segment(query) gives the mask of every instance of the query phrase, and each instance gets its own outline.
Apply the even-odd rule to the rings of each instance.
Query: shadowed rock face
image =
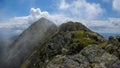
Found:
[[[20,35],[16,41],[12,44],[8,52],[8,53],[5,54],[5,57],[3,57],[2,68],[19,68],[20,66],[28,56],[29,54],[30,56],[30,54],[36,46],[42,42],[47,38],[48,38],[56,31],[57,27],[54,23],[44,18],[42,18],[40,19],[34,23]]]

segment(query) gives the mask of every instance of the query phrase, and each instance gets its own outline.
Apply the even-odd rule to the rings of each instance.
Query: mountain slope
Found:
[[[5,57],[3,57],[4,61],[3,59],[2,66],[0,67],[5,68],[19,68],[20,66],[28,56],[34,49],[36,46],[48,38],[56,31],[57,27],[54,23],[44,18],[39,19],[37,22],[34,23],[20,35],[16,41],[12,44],[8,52],[8,53],[5,54]]]
[[[70,21],[61,25],[58,28],[55,24],[48,20],[44,18],[42,18],[33,24],[20,35],[17,39],[10,47],[10,48],[3,59],[0,67],[3,68],[45,68],[119,68],[120,66],[120,52],[119,48],[120,44],[120,38],[119,36],[115,38],[114,37],[110,37],[108,41],[98,33],[94,32],[88,28],[84,25],[78,22],[74,22]]]
[[[92,44],[96,44],[101,47],[105,47],[107,44],[106,40],[100,35],[99,34],[92,31],[80,23],[76,22],[68,22],[66,23],[61,25],[58,29],[50,39],[47,39],[47,41],[41,44],[38,45],[41,47],[36,47],[39,49],[34,50],[32,54],[28,57],[21,67],[22,68],[46,68],[46,66],[50,67],[48,63],[52,63],[51,61],[55,59],[56,56],[61,55],[61,57],[68,56],[73,56],[77,54],[83,49],[87,46],[91,44],[92,46]],[[55,62],[54,63],[59,63],[59,61]],[[52,68],[57,68],[55,67],[51,67]],[[54,64],[52,65],[54,66]]]

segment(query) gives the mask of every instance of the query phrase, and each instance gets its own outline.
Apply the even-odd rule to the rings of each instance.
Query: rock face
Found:
[[[7,54],[6,53],[4,58],[3,56],[4,59],[2,63],[2,66],[0,67],[5,68],[19,68],[20,66],[35,48],[36,46],[42,42],[44,42],[46,39],[47,38],[51,37],[54,32],[56,31],[57,27],[54,23],[44,18],[39,19],[37,22],[36,22],[32,24],[29,28],[24,31],[12,45],[10,50],[9,50]]]

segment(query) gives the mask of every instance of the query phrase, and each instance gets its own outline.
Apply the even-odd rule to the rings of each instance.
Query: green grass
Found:
[[[74,34],[75,39],[76,38],[80,38],[84,37],[84,32],[82,31],[75,31]]]
[[[87,37],[85,37],[84,31],[75,31],[74,34],[73,42],[80,43],[81,43],[85,46],[86,46],[94,42],[95,41]]]

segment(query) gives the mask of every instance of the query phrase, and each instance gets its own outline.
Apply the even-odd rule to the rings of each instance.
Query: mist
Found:
[[[14,68],[19,68],[21,64],[25,61],[28,56],[29,56],[36,46],[37,46],[47,38],[51,36],[52,36],[52,34],[56,31],[57,27],[54,23],[44,18],[40,18],[39,20],[35,22],[22,32],[22,34],[21,34],[12,41],[13,40],[9,39],[11,43],[8,44],[1,48],[5,48],[0,52],[2,52],[1,55],[0,63],[0,67],[5,68],[12,68],[16,67]],[[47,34],[48,36],[45,35]],[[4,42],[7,43],[9,42]]]

